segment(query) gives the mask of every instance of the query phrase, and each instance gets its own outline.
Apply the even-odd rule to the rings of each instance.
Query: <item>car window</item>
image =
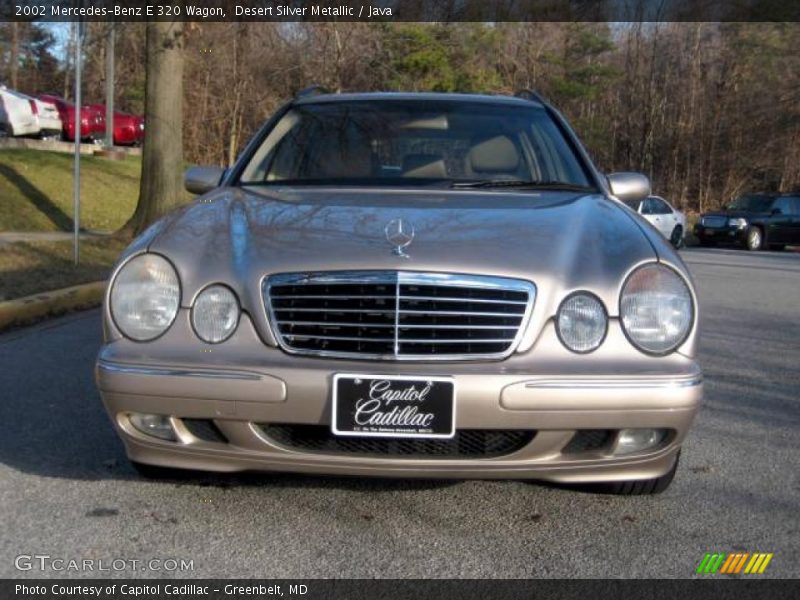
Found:
[[[643,201],[642,206],[641,214],[646,215],[650,215],[657,214],[657,207],[654,201],[654,198],[650,197]]]
[[[789,214],[796,215],[800,215],[800,196],[792,196],[787,198],[790,200],[789,209]]]
[[[768,212],[772,204],[773,198],[772,196],[760,194],[751,194],[738,197],[728,205],[728,210],[738,210],[748,212]]]
[[[653,203],[653,210],[655,214],[671,214],[672,210],[666,202],[659,198],[653,197],[651,199]]]
[[[424,181],[525,180],[554,181],[584,186],[591,184],[574,152],[549,114],[541,107],[458,101],[353,100],[296,105],[283,116],[255,152],[240,177],[240,183],[346,183],[355,185],[406,184]]]
[[[791,199],[788,197],[781,197],[776,199],[772,206],[772,211],[780,211],[779,214],[787,215],[792,214],[793,210]]]

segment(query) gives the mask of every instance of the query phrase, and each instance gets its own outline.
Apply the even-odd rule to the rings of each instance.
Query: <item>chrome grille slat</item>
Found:
[[[467,302],[495,304],[517,305],[526,306],[528,302],[521,301],[501,300],[477,298],[438,297],[436,296],[415,296],[401,295],[399,300],[414,300],[448,302]]]
[[[383,338],[352,337],[341,336],[298,334],[283,334],[284,338],[301,339],[317,339],[328,340],[349,341],[372,342],[385,342],[394,340],[394,336]]]
[[[347,294],[345,295],[339,295],[335,297],[336,300],[353,299],[388,299],[395,300],[395,295],[363,295]],[[329,300],[333,298],[329,295],[309,295],[305,296],[301,295],[283,295],[274,297],[275,300],[281,300],[312,299],[310,300],[322,299]]]
[[[338,327],[359,327],[363,328],[376,327],[395,327],[394,323],[377,323],[355,322],[318,321],[289,321],[279,320],[278,325],[308,325],[315,326]]]
[[[344,322],[330,321],[315,321],[277,320],[278,325],[305,325],[335,327],[358,327],[362,328],[379,327],[396,327],[393,323]],[[431,325],[409,324],[400,324],[400,329],[464,329],[489,330],[516,330],[516,326],[498,325]]]
[[[376,309],[350,309],[328,308],[328,312],[341,313],[365,313],[369,314],[374,313],[389,313],[394,314],[396,310]],[[273,309],[277,312],[320,312],[321,308],[298,308],[276,307]]]
[[[262,284],[262,291],[271,326],[281,348],[290,353],[332,357],[387,360],[466,360],[501,359],[510,355],[518,344],[532,312],[536,291],[532,283],[522,280],[497,277],[399,271],[354,271],[346,272],[280,274],[267,277]]]
[[[480,316],[514,317],[522,318],[523,314],[494,312],[478,312],[472,311],[468,312],[462,311],[438,311],[433,309],[429,310],[421,310],[401,309],[397,312],[401,314],[423,314],[446,315]]]

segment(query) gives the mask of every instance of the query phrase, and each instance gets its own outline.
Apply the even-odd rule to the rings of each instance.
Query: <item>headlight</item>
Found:
[[[192,324],[197,335],[204,341],[210,343],[219,343],[230,337],[237,327],[240,311],[238,301],[234,293],[228,288],[222,285],[213,285],[202,291],[195,301],[192,311]]]
[[[560,339],[565,346],[574,352],[581,353],[591,352],[600,346],[606,335],[608,321],[605,309],[601,301],[593,295],[586,292],[578,292],[569,296],[561,303],[557,315],[557,332]]]
[[[728,222],[728,227],[735,227],[739,229],[745,229],[748,225],[746,219],[742,218],[731,218]]]
[[[178,277],[172,265],[164,258],[155,254],[144,254],[131,259],[118,273],[112,285],[110,300],[110,309],[114,322],[125,336],[137,341],[147,341],[155,339],[168,329],[177,315],[180,299],[180,287]]]
[[[620,315],[623,329],[633,344],[643,351],[656,354],[666,354],[673,351],[687,338],[695,316],[691,294],[683,278],[670,268],[660,264],[651,263],[639,268],[629,277],[622,290],[620,301]]]

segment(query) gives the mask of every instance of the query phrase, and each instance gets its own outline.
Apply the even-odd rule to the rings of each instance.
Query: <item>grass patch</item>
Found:
[[[0,231],[68,231],[72,229],[73,203],[72,193],[73,177],[73,156],[69,154],[26,149],[5,149],[0,152]],[[138,199],[141,164],[141,157],[128,155],[123,161],[114,161],[92,156],[81,156],[81,227],[86,229],[114,231],[122,227],[133,213]]]
[[[128,243],[128,240],[108,237],[81,240],[80,265],[73,266],[72,241],[46,242],[22,242],[0,245],[0,301],[9,300],[37,293],[105,279],[118,256]]]

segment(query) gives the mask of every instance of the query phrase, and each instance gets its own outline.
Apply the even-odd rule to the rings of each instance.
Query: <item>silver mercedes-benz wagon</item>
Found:
[[[259,132],[231,169],[195,167],[186,172],[186,188],[200,195],[193,203],[163,218],[129,246],[112,273],[104,308],[105,342],[97,361],[96,375],[103,401],[133,463],[145,474],[167,473],[169,468],[233,471],[254,470],[405,477],[534,479],[565,483],[596,483],[608,491],[630,494],[659,492],[668,486],[676,470],[680,447],[702,398],[702,376],[696,361],[697,301],[689,273],[673,247],[625,203],[650,195],[648,179],[633,173],[601,175],[560,113],[532,92],[513,97],[449,94],[311,94],[287,102]]]

